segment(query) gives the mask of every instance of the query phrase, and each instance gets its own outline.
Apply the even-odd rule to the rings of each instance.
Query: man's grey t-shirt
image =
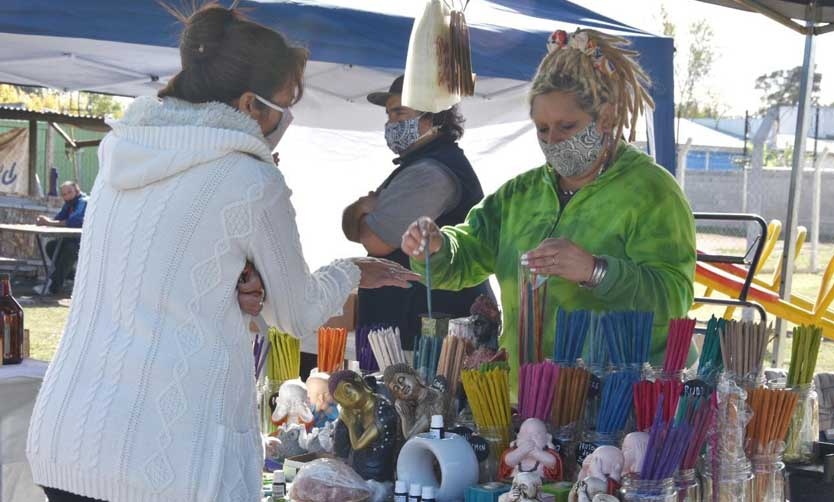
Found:
[[[441,215],[452,209],[459,203],[461,191],[457,180],[443,164],[433,159],[422,159],[405,169],[393,179],[388,186],[377,191],[378,200],[374,210],[366,216],[365,220],[370,229],[389,246],[400,248],[402,236],[410,224],[420,217],[427,216],[436,219]]]

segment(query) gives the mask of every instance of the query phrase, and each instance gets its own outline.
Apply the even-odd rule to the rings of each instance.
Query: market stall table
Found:
[[[35,235],[42,261],[46,279],[41,294],[46,294],[49,284],[49,279],[54,269],[54,264],[47,254],[45,245],[48,239],[59,239],[55,249],[56,256],[60,251],[62,238],[73,237],[80,238],[82,232],[82,228],[55,227],[41,226],[30,224],[0,224],[0,231],[14,232]]]
[[[47,362],[25,359],[21,364],[0,366],[0,421],[0,502],[44,502],[44,492],[34,484],[29,466],[25,454],[25,448],[29,423],[36,397],[46,371]]]

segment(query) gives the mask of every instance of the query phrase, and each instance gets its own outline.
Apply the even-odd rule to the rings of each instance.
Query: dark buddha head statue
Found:
[[[501,329],[501,314],[496,302],[486,295],[480,295],[473,304],[470,310],[470,314],[472,315],[474,332],[478,347],[484,347],[497,349],[498,343],[498,339]]]

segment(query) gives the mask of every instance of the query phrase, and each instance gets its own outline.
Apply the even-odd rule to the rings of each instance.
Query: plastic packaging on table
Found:
[[[819,437],[819,407],[818,396],[813,383],[788,389],[798,394],[798,401],[789,427],[784,456],[784,462],[803,464],[812,462],[814,458],[814,443]]]
[[[335,459],[318,459],[304,466],[295,477],[289,495],[294,502],[364,502],[370,499],[374,493],[373,489],[351,468],[343,462]]]
[[[623,478],[622,490],[624,502],[676,502],[678,499],[674,480],[670,478],[659,480],[643,480],[631,475],[628,475]]]
[[[786,499],[785,484],[785,465],[782,461],[781,444],[776,453],[755,455],[751,457],[752,466],[755,478],[754,483],[754,500],[757,502],[782,502]]]
[[[747,393],[733,380],[731,375],[724,374],[720,377],[716,390],[718,398],[718,407],[714,428],[707,442],[707,450],[701,466],[703,499],[718,502],[741,502],[753,500],[753,474],[751,465],[745,454],[745,430],[751,416],[746,403]]]
[[[675,488],[677,492],[677,502],[700,502],[703,500],[701,482],[695,468],[677,471],[674,478]]]

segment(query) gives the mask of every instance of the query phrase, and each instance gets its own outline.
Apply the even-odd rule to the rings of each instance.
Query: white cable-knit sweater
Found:
[[[268,322],[298,336],[312,336],[317,327],[340,310],[350,291],[358,285],[360,270],[349,261],[338,261],[311,274],[303,258],[288,187],[274,165],[257,122],[229,106],[217,103],[196,105],[170,99],[138,98],[102,142],[99,153],[101,169],[90,198],[82,239],[74,293],[67,326],[38,396],[29,431],[27,453],[36,483],[111,502],[260,501],[262,448],[257,418],[251,338],[236,299],[236,283],[247,259],[253,262],[263,277],[267,293],[264,315]]]

